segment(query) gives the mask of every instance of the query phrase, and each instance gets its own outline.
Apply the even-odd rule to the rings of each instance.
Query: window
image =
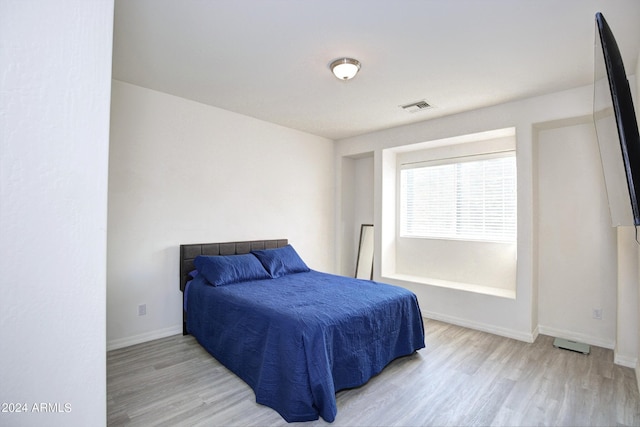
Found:
[[[401,237],[507,242],[516,242],[517,223],[516,164],[515,151],[414,163],[402,165],[400,175],[400,233]]]

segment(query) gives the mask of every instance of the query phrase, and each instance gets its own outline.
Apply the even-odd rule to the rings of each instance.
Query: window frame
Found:
[[[505,149],[465,154],[449,156],[442,156],[433,158],[416,160],[412,159],[399,162],[397,170],[397,195],[396,202],[397,210],[396,214],[398,219],[396,233],[397,238],[437,240],[451,240],[475,242],[507,243],[509,244],[517,242],[518,214],[517,206],[518,202],[517,187],[517,157],[515,147]],[[488,161],[497,158],[513,158],[512,192],[513,197],[510,201],[512,208],[512,218],[510,232],[500,238],[497,233],[491,234],[484,232],[476,234],[460,233],[458,227],[453,233],[449,232],[426,234],[405,233],[404,226],[405,217],[403,212],[404,192],[402,185],[403,172],[407,170],[445,165],[453,165],[472,162]],[[456,208],[456,218],[460,218],[460,212]],[[483,208],[483,217],[486,217],[487,210]],[[457,220],[453,222],[460,223]]]

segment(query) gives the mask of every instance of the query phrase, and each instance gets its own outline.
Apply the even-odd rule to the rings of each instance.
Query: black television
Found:
[[[612,31],[601,12],[595,14],[597,32],[595,46],[594,91],[594,120],[596,124],[596,132],[599,145],[613,226],[626,225],[640,225],[640,209],[638,204],[640,200],[640,136],[630,87],[619,48]]]

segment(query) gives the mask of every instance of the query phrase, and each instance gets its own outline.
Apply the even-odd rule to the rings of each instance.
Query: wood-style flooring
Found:
[[[414,354],[394,361],[380,374],[361,387],[338,392],[336,426],[640,426],[640,401],[634,370],[613,364],[612,350],[592,347],[590,356],[554,348],[551,337],[539,336],[535,343],[530,344],[432,320],[425,320],[426,348]],[[178,335],[109,352],[107,359],[108,426],[288,426],[275,410],[255,403],[255,395],[248,386],[214,359],[190,336]],[[321,420],[298,424],[306,426],[330,425]]]

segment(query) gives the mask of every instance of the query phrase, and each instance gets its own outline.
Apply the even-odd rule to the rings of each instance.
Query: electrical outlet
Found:
[[[592,315],[593,319],[600,320],[602,320],[602,309],[600,308],[593,308],[592,311]]]
[[[146,315],[146,304],[142,304],[138,305],[138,316],[142,316]]]

